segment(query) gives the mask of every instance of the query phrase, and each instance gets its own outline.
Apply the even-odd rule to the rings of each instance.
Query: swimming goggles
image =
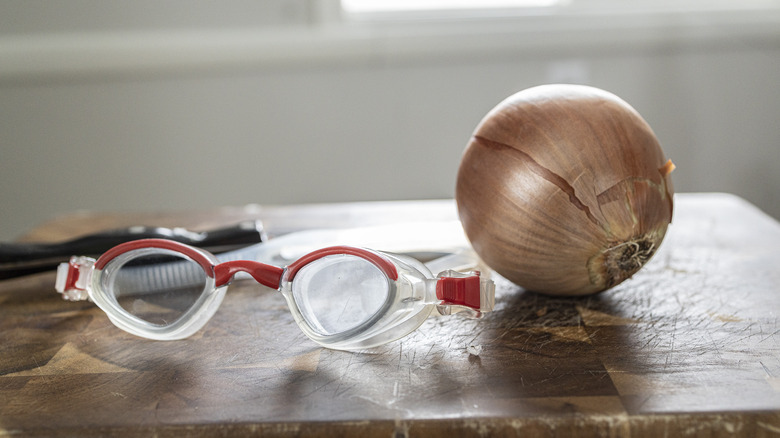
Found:
[[[315,342],[332,349],[357,349],[373,347],[401,338],[418,328],[435,309],[443,315],[464,311],[475,318],[493,309],[495,284],[478,271],[462,272],[446,270],[435,276],[421,261],[407,256],[348,246],[332,246],[310,252],[283,268],[251,260],[220,261],[208,251],[174,241],[161,239],[144,239],[116,245],[97,259],[76,256],[58,268],[56,288],[67,299],[76,300],[91,299],[105,312],[114,325],[134,335],[157,340],[174,340],[188,337],[202,328],[217,310],[231,281],[237,276],[250,277],[263,285],[281,291],[295,320],[303,332]]]

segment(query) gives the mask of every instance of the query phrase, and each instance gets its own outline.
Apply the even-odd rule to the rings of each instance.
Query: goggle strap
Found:
[[[187,260],[180,260],[182,261],[171,262],[153,266],[122,267],[123,285],[123,292],[127,294],[170,289],[172,287],[194,286],[203,284],[203,278],[212,276],[207,272],[204,272],[203,268],[197,264]]]

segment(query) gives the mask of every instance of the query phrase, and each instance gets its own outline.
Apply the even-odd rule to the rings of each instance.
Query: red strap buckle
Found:
[[[442,304],[464,306],[477,310],[481,309],[481,301],[480,276],[477,274],[463,277],[448,277],[450,276],[441,277],[436,284],[436,294],[438,299],[442,300]]]
[[[68,263],[61,263],[58,267],[55,288],[58,292],[62,294],[63,299],[71,301],[85,300],[90,299],[86,290],[94,260],[86,257],[74,257],[70,259]]]

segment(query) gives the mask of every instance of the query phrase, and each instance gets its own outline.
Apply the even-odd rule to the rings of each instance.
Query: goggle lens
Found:
[[[305,266],[298,271],[292,284],[293,297],[306,323],[317,333],[324,336],[340,334],[356,328],[372,320],[388,302],[390,295],[390,287],[387,276],[372,263],[362,258],[350,255],[331,255],[317,260]]]
[[[203,293],[207,283],[207,276],[203,269],[195,262],[183,255],[163,250],[157,252],[140,254],[128,259],[119,266],[111,267],[117,270],[113,277],[113,285],[107,290],[112,290],[117,304],[128,313],[153,325],[166,326],[174,322],[191,309]]]

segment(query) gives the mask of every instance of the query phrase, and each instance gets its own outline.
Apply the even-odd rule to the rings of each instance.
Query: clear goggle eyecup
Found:
[[[328,247],[311,252],[283,268],[248,260],[219,261],[214,255],[194,247],[168,240],[146,239],[121,244],[108,251],[96,260],[84,257],[75,257],[59,266],[55,288],[68,300],[92,299],[116,326],[134,335],[157,340],[172,340],[186,338],[201,329],[216,311],[230,282],[238,275],[252,277],[261,284],[281,291],[296,322],[308,337],[326,347],[336,349],[357,349],[374,347],[403,337],[418,328],[435,309],[442,316],[462,312],[474,318],[493,310],[495,284],[476,270],[461,272],[463,266],[477,267],[478,260],[469,252],[446,256],[427,265],[438,268],[448,263],[457,270],[444,270],[435,277],[423,262],[407,256],[347,246]]]

